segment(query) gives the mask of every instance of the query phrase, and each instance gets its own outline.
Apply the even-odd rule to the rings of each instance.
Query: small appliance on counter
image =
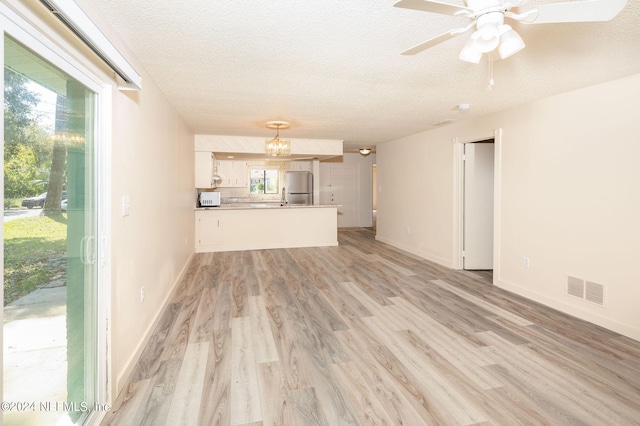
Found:
[[[220,207],[220,192],[216,192],[212,191],[213,192],[200,192],[198,199],[200,207]]]

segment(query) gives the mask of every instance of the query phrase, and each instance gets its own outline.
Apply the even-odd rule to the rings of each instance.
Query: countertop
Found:
[[[278,202],[252,202],[248,203],[224,203],[217,207],[195,207],[194,210],[232,210],[255,209],[293,209],[324,208],[335,208],[339,206],[335,205],[282,205]]]

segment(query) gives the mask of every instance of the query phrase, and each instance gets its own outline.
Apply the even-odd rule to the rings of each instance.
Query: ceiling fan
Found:
[[[608,21],[615,17],[626,5],[627,0],[588,0],[545,4],[520,12],[521,0],[465,0],[466,6],[461,6],[429,0],[401,0],[394,4],[395,7],[470,18],[471,22],[466,27],[455,29],[437,36],[402,52],[403,55],[413,55],[467,32],[475,26],[475,30],[461,51],[459,58],[468,62],[479,63],[483,53],[487,53],[497,49],[501,58],[509,57],[526,47],[523,40],[511,26],[504,23],[505,18],[529,24]]]

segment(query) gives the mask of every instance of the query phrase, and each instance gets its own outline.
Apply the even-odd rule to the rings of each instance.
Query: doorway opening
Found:
[[[499,211],[499,171],[501,131],[497,129],[493,135],[467,141],[454,141],[454,208],[454,269],[472,271],[494,283],[499,257],[499,222],[497,218]]]

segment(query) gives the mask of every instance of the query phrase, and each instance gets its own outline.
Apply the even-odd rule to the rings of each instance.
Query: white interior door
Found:
[[[352,165],[332,164],[331,171],[332,204],[337,204],[338,217],[337,222],[338,227],[352,227],[357,226],[359,211],[359,197],[358,166]]]
[[[472,270],[488,270],[493,269],[493,265],[494,181],[494,143],[468,143],[464,145],[464,229],[463,246],[464,258],[463,269]]]
[[[332,200],[331,187],[331,163],[319,163],[319,179],[317,180],[319,185],[319,204],[324,205],[329,205],[333,204]]]

